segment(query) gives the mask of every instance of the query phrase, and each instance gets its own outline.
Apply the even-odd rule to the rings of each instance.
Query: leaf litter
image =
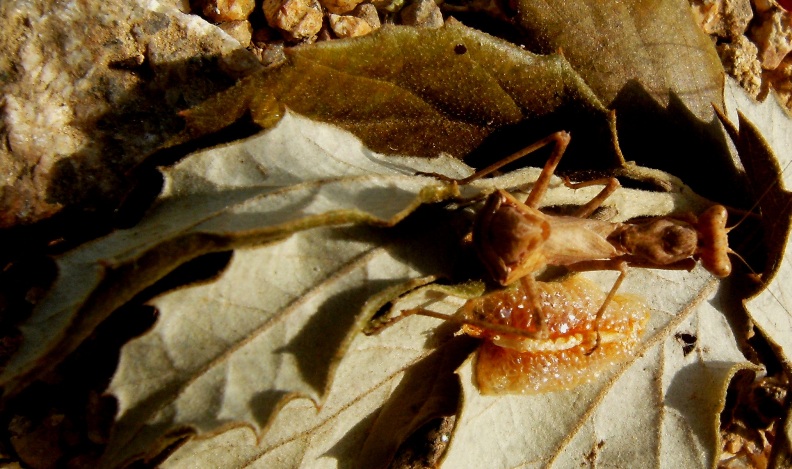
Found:
[[[640,83],[642,89],[664,108],[668,106],[672,95],[677,95],[692,114],[702,121],[710,121],[713,117],[712,104],[722,108],[722,97],[719,93],[723,75],[723,69],[712,41],[694,22],[687,3],[679,0],[663,0],[646,4],[638,0],[630,0],[604,8],[595,0],[568,0],[552,3],[518,0],[516,4],[516,20],[529,41],[537,43],[533,49],[549,52],[561,49],[575,69],[607,107],[625,115],[635,111],[634,104],[639,98],[634,87],[624,86],[630,82]],[[642,113],[629,114],[631,118],[646,119],[646,109],[641,102]]]
[[[316,226],[357,222],[391,225],[423,203],[453,196],[454,189],[430,177],[409,175],[398,169],[377,163],[376,157],[358,143],[357,156],[348,141],[331,143],[346,148],[337,161],[322,153],[318,140],[310,139],[310,130],[290,132],[290,125],[300,127],[301,118],[293,117],[280,126],[281,133],[269,133],[253,139],[253,148],[244,148],[236,155],[232,146],[195,155],[180,165],[166,171],[168,179],[159,202],[139,225],[129,230],[121,230],[71,251],[58,258],[59,276],[51,290],[21,328],[27,340],[6,365],[0,376],[6,395],[12,395],[48,368],[54,367],[62,357],[71,351],[111,312],[180,264],[205,253],[279,240],[295,231]],[[275,152],[266,152],[255,146],[283,148],[285,142],[291,146],[278,160]],[[453,174],[461,167],[455,160],[444,158],[444,166]],[[216,163],[233,159],[237,166],[230,169]],[[302,168],[294,166],[291,157],[306,161]]]
[[[403,374],[443,342],[430,340],[446,328],[428,318],[408,318],[379,336],[368,337],[358,334],[375,307],[365,301],[376,291],[443,270],[432,265],[437,252],[418,252],[411,261],[382,246],[381,239],[364,241],[332,227],[298,232],[281,242],[235,251],[234,260],[218,281],[169,293],[155,300],[162,318],[150,333],[126,345],[111,390],[119,399],[120,419],[109,450],[113,459],[154,453],[192,428],[203,435],[173,454],[172,464],[196,464],[203,457],[215,457],[232,466],[254,465],[264,467],[276,460],[288,466],[319,466],[371,457],[391,458],[371,449],[364,436],[391,389],[400,385]],[[460,368],[463,395],[460,413],[447,455],[449,467],[475,466],[497,446],[499,465],[510,466],[532,462],[580,462],[597,446],[600,462],[642,458],[653,464],[676,458],[706,466],[713,464],[718,444],[718,417],[729,381],[738,369],[756,368],[745,360],[723,312],[724,290],[702,268],[690,272],[632,269],[621,291],[643,295],[653,312],[646,335],[633,360],[574,390],[530,396],[481,396],[472,382],[469,359]],[[655,193],[621,189],[609,200],[621,218],[701,210],[707,202],[694,197],[681,209],[682,193]],[[539,172],[531,169],[482,181],[463,191],[487,191],[486,187],[524,188]],[[580,204],[593,196],[597,188],[572,192],[557,180],[547,195],[549,205]],[[444,314],[452,314],[462,303],[452,296],[428,297]],[[687,353],[675,337],[681,334],[695,337],[694,353]],[[387,432],[407,434],[427,418],[419,417],[400,430],[380,425]],[[614,281],[611,273],[588,274],[606,288]],[[235,435],[234,451],[213,451],[213,444],[225,445]],[[621,415],[624,429],[603,416]],[[501,432],[482,436],[481,428],[502,428]],[[391,310],[408,309],[408,304],[396,303]],[[244,148],[228,161],[251,152]],[[679,439],[678,434],[693,434],[693,438]],[[401,302],[417,301],[408,294]]]
[[[428,273],[382,248],[381,234],[341,234],[341,229],[322,228],[298,232],[281,241],[282,233],[260,248],[237,249],[232,264],[217,282],[174,291],[155,300],[162,316],[152,332],[126,345],[111,390],[119,399],[119,421],[109,447],[108,460],[126,460],[142,454],[152,455],[183,436],[187,427],[219,439],[197,439],[175,454],[173,461],[191,461],[212,454],[212,441],[250,431],[262,438],[232,453],[221,454],[230,465],[266,464],[274,458],[282,463],[286,451],[296,465],[325,461],[327,452],[344,461],[355,460],[365,444],[363,434],[392,389],[400,384],[401,374],[432,352],[425,342],[439,324],[431,319],[409,318],[402,327],[422,327],[407,333],[390,330],[397,345],[388,345],[381,336],[367,337],[357,334],[372,311],[365,311],[366,300],[378,290]],[[662,448],[678,434],[668,428],[697,435],[680,448],[673,444],[667,455],[704,455],[712,461],[718,414],[728,381],[737,369],[747,366],[722,315],[699,311],[716,284],[700,268],[692,273],[633,269],[623,289],[647,296],[646,284],[665,286],[648,292],[668,293],[679,302],[670,304],[668,297],[646,298],[654,312],[637,360],[607,372],[598,380],[571,391],[533,396],[480,397],[470,378],[469,360],[461,367],[464,402],[447,457],[450,462],[476,461],[470,454],[488,454],[489,442],[477,431],[487,419],[497,428],[499,419],[527,428],[545,428],[534,419],[543,417],[548,428],[539,436],[504,430],[505,434],[520,438],[501,440],[497,445],[519,445],[526,461],[577,461],[597,446],[601,458],[612,453],[620,459],[632,450],[614,444],[603,435],[629,436],[639,429],[654,432],[648,447]],[[209,214],[221,213],[229,205],[210,196],[218,188],[249,201],[251,192],[238,187],[261,186],[276,193],[283,187],[265,176],[300,186],[299,180],[329,174],[306,159],[303,166],[261,168],[250,161],[258,145],[256,138],[209,153],[193,155],[171,171],[166,193],[177,200],[188,195],[210,208]],[[622,217],[702,210],[707,201],[693,197],[685,207],[683,193],[647,193],[622,189],[608,201]],[[269,134],[285,154],[323,147],[321,137],[326,132],[334,143],[338,131],[289,116]],[[595,417],[618,389],[618,402],[650,407],[653,412],[634,411],[624,415],[646,415],[630,432],[620,433]],[[524,188],[539,172],[528,169],[461,188],[470,198],[495,187]],[[549,205],[581,204],[597,190],[571,192],[557,180],[546,198]],[[353,173],[378,158],[366,150],[351,158],[348,145],[341,145],[344,162],[328,163]],[[461,177],[468,171],[453,160],[438,160],[429,168]],[[696,337],[696,354],[685,354],[673,337],[681,332]],[[704,381],[710,391],[684,386],[690,375]],[[422,180],[409,202],[425,187],[438,184],[435,179]],[[250,223],[241,223],[240,239],[251,239]],[[358,357],[358,349],[377,350],[373,358]],[[405,435],[424,419],[416,419],[400,432]],[[510,466],[512,453],[504,449],[501,462]],[[443,312],[450,314],[461,305],[452,301]],[[431,252],[416,255],[423,260],[438,256]],[[645,380],[634,387],[632,373]],[[300,429],[282,422],[306,422]],[[172,218],[169,211],[165,217],[153,217],[159,223]],[[690,417],[703,414],[709,423]],[[298,132],[288,128],[298,122]]]
[[[153,452],[184,436],[186,426],[202,432],[205,438],[190,441],[170,460],[195,463],[197,457],[221,457],[232,466],[292,462],[286,466],[314,465],[354,460],[365,445],[364,434],[392,389],[400,385],[401,374],[426,357],[437,342],[426,348],[426,335],[432,338],[437,324],[425,318],[411,318],[398,328],[415,324],[420,330],[406,333],[408,346],[403,337],[393,339],[398,344],[388,350],[405,351],[405,356],[383,366],[382,356],[364,361],[370,368],[354,366],[358,344],[387,338],[368,338],[355,334],[369,312],[363,306],[376,289],[364,290],[352,301],[354,308],[332,308],[346,310],[336,326],[342,330],[324,342],[331,358],[311,366],[313,356],[288,357],[296,351],[290,341],[299,341],[300,328],[311,323],[311,317],[296,321],[291,330],[285,317],[309,316],[301,308],[315,295],[317,303],[332,303],[332,288],[323,286],[337,282],[340,290],[345,290],[342,281],[331,273],[361,271],[359,279],[380,280],[383,288],[427,273],[401,259],[393,259],[387,249],[372,249],[381,233],[362,232],[347,236],[349,250],[340,250],[352,257],[326,260],[349,261],[341,267],[321,263],[323,250],[311,261],[319,264],[307,282],[264,261],[265,281],[275,279],[276,286],[290,285],[290,289],[269,288],[276,296],[262,300],[232,296],[240,283],[232,278],[259,279],[262,273],[238,259],[251,254],[252,264],[257,264],[253,252],[261,250],[261,261],[280,257],[267,250],[285,249],[284,256],[291,255],[288,245],[313,246],[338,238],[338,229],[294,231],[326,224],[366,221],[386,225],[394,223],[422,202],[443,200],[456,194],[427,177],[405,192],[400,210],[386,210],[388,216],[371,215],[392,200],[392,194],[379,199],[358,196],[373,211],[338,211],[338,198],[327,204],[301,205],[299,196],[285,202],[296,202],[287,208],[279,207],[282,218],[263,230],[259,222],[269,217],[248,208],[246,202],[262,193],[278,195],[286,187],[295,184],[319,201],[326,179],[311,185],[290,169],[263,170],[248,149],[233,156],[241,166],[233,169],[214,164],[212,156],[197,164],[192,175],[172,171],[163,201],[151,211],[154,219],[102,246],[101,241],[90,244],[83,259],[71,252],[61,259],[61,267],[76,265],[74,275],[55,294],[63,294],[73,306],[44,314],[39,309],[25,330],[29,337],[50,337],[43,333],[45,322],[59,332],[44,350],[28,350],[1,377],[12,392],[44,370],[37,368],[35,361],[67,353],[119,304],[187,258],[209,251],[265,244],[263,247],[237,249],[233,263],[217,283],[229,279],[223,288],[213,284],[182,289],[157,299],[164,316],[175,310],[173,322],[180,325],[161,335],[159,325],[139,341],[160,334],[161,340],[152,350],[165,350],[147,358],[143,365],[131,365],[125,348],[126,367],[120,367],[113,385],[122,403],[121,422],[112,442],[131,442],[128,449],[111,446],[109,454],[124,459]],[[698,270],[690,274],[634,271],[624,288],[646,294],[646,284],[676,284],[698,294],[669,308],[665,300],[649,300],[653,310],[665,312],[651,325],[635,360],[576,390],[531,397],[480,397],[470,379],[470,360],[460,368],[464,398],[446,461],[472,464],[471,457],[503,444],[503,448],[529,448],[517,463],[589,461],[594,454],[599,461],[633,461],[636,454],[658,460],[647,461],[697,460],[704,466],[712,462],[718,415],[726,385],[737,368],[748,366],[736,346],[734,336],[719,314],[707,314],[700,306],[709,302],[719,305],[714,283]],[[647,418],[631,422],[633,433],[612,427],[601,416],[629,401],[635,408],[650,407]],[[246,318],[245,314],[215,318],[217,311],[255,310],[263,303],[274,306],[259,324],[244,323],[240,331],[232,318]],[[151,268],[121,289],[109,273],[125,278],[124,262],[140,263],[167,253],[165,259],[154,259]],[[269,362],[249,350],[269,332],[280,336],[281,349],[268,349]],[[170,245],[152,239],[162,226],[170,226],[176,234],[188,228],[198,235],[186,241],[174,236]],[[504,441],[481,439],[480,422],[489,418],[493,428],[503,428]],[[469,198],[489,185],[512,188],[513,174],[496,181],[481,181],[480,187],[462,188]],[[636,214],[661,215],[674,211],[672,202],[659,202],[654,209],[632,209]],[[153,369],[171,371],[137,385],[132,381],[153,362]],[[170,296],[191,293],[210,306],[169,302]],[[195,335],[207,351],[197,360],[184,349],[193,347],[187,339]],[[695,353],[685,353],[674,337],[681,334],[695,338]],[[368,279],[380,266],[374,259],[384,259],[394,276]],[[368,386],[359,386],[360,370],[381,367]],[[195,205],[206,211],[195,220],[180,220],[177,216]],[[214,443],[231,444],[227,438],[232,434],[239,450],[230,452],[212,449]],[[450,174],[459,177],[465,170],[446,159],[429,171],[440,171],[438,167],[454,166]],[[264,366],[270,372],[259,378],[246,376],[248,366]],[[535,422],[526,401],[536,399],[543,424]],[[503,449],[498,456],[500,462],[511,465],[514,455]],[[516,187],[530,181],[530,171],[518,174]],[[567,194],[558,199],[574,204],[585,198]],[[706,388],[692,389],[685,384],[692,376]],[[126,251],[130,237],[142,245],[130,254]],[[91,260],[111,258],[98,267],[87,267]],[[634,445],[639,430],[653,434]],[[217,288],[221,298],[196,289]],[[301,172],[318,167],[308,158]],[[678,434],[695,434],[689,441],[678,441]],[[204,318],[197,327],[188,326],[196,316]],[[231,206],[233,216],[215,216]],[[627,417],[643,416],[643,409],[626,414]],[[355,178],[354,171],[341,171],[344,177]],[[449,313],[459,306],[448,298],[452,306],[445,307]],[[303,345],[323,334],[308,335]],[[270,186],[273,173],[281,185]],[[151,386],[137,398],[134,391]],[[405,163],[385,164],[390,170]],[[203,316],[183,310],[207,311]],[[623,399],[640,393],[643,399]],[[113,244],[123,248],[117,257]],[[702,278],[688,284],[689,276]],[[313,175],[327,174],[324,167]],[[620,214],[631,213],[623,206]],[[296,429],[295,422],[307,423]]]
[[[729,81],[725,89],[727,107],[725,115],[720,116],[740,155],[749,155],[741,161],[757,199],[755,209],[761,212],[763,245],[767,250],[763,258],[764,264],[758,276],[758,286],[742,303],[753,324],[770,344],[774,360],[779,360],[774,373],[750,383],[736,383],[740,388],[736,398],[743,403],[724,418],[724,453],[721,457],[726,461],[744,461],[761,467],[770,464],[780,467],[788,466],[792,460],[788,444],[792,439],[792,428],[789,424],[788,395],[791,345],[789,341],[791,303],[786,286],[790,278],[789,239],[792,217],[792,199],[789,193],[792,156],[789,127],[791,117],[772,93],[764,103],[756,103],[733,81]],[[781,415],[785,417],[786,424],[781,425]]]

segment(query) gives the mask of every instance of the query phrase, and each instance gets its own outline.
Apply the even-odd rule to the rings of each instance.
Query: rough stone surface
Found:
[[[317,0],[264,0],[263,9],[267,22],[271,27],[279,29],[288,37],[294,40],[312,42],[321,29],[323,18],[322,8]]]
[[[0,90],[3,100],[0,147],[0,227],[32,223],[51,216],[66,207],[94,209],[114,207],[134,182],[133,171],[147,156],[180,130],[182,123],[176,112],[194,105],[231,84],[250,69],[260,66],[254,57],[218,29],[195,16],[183,13],[186,5],[178,0],[167,4],[155,1],[90,0],[80,1],[33,0],[0,3],[0,48]]]
[[[434,0],[417,0],[408,5],[401,10],[401,17],[403,24],[421,27],[440,28],[444,22],[442,13]]]
[[[251,23],[245,20],[246,21],[231,21],[218,24],[218,27],[235,39],[244,47],[249,46],[251,42],[253,29]]]
[[[320,0],[321,5],[329,11],[330,13],[338,15],[343,14],[350,12],[364,0]]]
[[[764,77],[768,86],[768,92],[771,88],[775,93],[779,100],[792,113],[792,55],[789,55],[775,70],[765,71]]]
[[[338,38],[355,37],[365,35],[382,26],[381,25],[376,9],[372,4],[362,4],[357,7],[348,15],[343,15],[329,14],[329,23],[331,28]]]
[[[758,25],[752,28],[750,36],[757,45],[759,52],[759,58],[764,69],[772,70],[779,66],[792,49],[792,14],[778,7],[765,11],[761,16]]]
[[[694,15],[700,25],[705,32],[723,38],[735,38],[742,35],[745,31],[753,16],[750,0],[693,0],[691,3]]]
[[[744,36],[740,35],[733,42],[720,44],[717,48],[725,69],[727,73],[737,79],[740,84],[749,94],[755,98],[759,97],[762,87],[762,70],[761,65],[757,57],[758,51],[757,47],[749,40]]]
[[[222,22],[241,21],[246,20],[255,8],[255,0],[202,0],[201,11],[205,17],[215,22]]]

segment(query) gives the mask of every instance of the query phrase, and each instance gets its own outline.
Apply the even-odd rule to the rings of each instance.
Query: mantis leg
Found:
[[[576,211],[573,216],[584,218],[588,217],[601,206],[603,202],[621,186],[619,182],[616,178],[610,177],[612,178],[602,178],[589,181],[574,183],[567,180],[563,181],[568,188],[576,189],[593,185],[605,184],[605,187],[593,198],[587,203]]]
[[[457,314],[451,315],[440,313],[421,307],[401,311],[398,315],[380,323],[366,331],[367,336],[377,334],[386,328],[407,317],[414,315],[426,316],[461,325],[467,325],[485,331],[489,334],[497,334],[517,336],[532,339],[545,339],[549,335],[547,323],[542,308],[538,286],[533,276],[529,275],[520,279],[521,285],[528,300],[528,306],[533,313],[536,326],[535,330],[528,330],[506,324],[502,324],[467,316],[460,309]],[[477,337],[481,336],[473,333]]]
[[[397,319],[402,319],[408,316],[414,315],[418,315],[430,317],[462,325],[469,325],[481,329],[486,330],[491,333],[506,334],[524,337],[533,339],[544,338],[541,330],[535,332],[508,325],[495,323],[471,318],[466,318],[455,315],[450,315],[439,313],[423,308],[413,308],[415,309],[405,310]],[[386,324],[389,326],[395,321]]]
[[[621,262],[619,266],[620,274],[598,310],[595,319],[594,324],[597,325],[597,330],[596,341],[592,349],[585,353],[589,355],[592,353],[600,346],[601,338],[598,325],[605,311],[615,296],[617,292],[627,275],[627,268],[626,263]]]
[[[490,174],[505,166],[530,154],[550,144],[554,146],[553,152],[546,164],[529,197],[529,200],[535,200],[534,205],[538,204],[547,188],[549,181],[557,166],[559,161],[570,141],[570,136],[568,132],[564,131],[558,131],[504,158],[489,166],[478,171],[466,178],[456,181],[460,184],[464,185]],[[530,205],[526,200],[526,205]]]
[[[537,285],[535,278],[531,275],[527,275],[520,278],[521,285],[526,293],[531,305],[532,310],[535,312],[537,323],[536,338],[546,338],[549,334],[548,328],[543,310]]]
[[[549,185],[550,179],[554,173],[558,164],[566,149],[570,140],[570,135],[566,132],[557,132],[543,140],[555,143],[553,152],[547,161],[539,177],[535,183],[529,195],[524,203],[531,208],[537,208],[545,194]]]

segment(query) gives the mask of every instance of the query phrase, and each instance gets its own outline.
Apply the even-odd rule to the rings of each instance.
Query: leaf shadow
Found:
[[[388,287],[404,283],[407,279],[369,281],[364,285],[339,292],[326,299],[300,331],[288,344],[275,350],[276,353],[289,353],[296,359],[298,370],[304,380],[320,394],[323,394],[328,387],[330,378],[337,363],[343,354],[345,346],[349,339],[359,332],[354,326],[359,314],[367,300],[374,294]]]
[[[716,444],[716,430],[713,426],[712,417],[720,414],[721,409],[714,410],[712,400],[718,400],[722,396],[712,396],[718,393],[713,390],[713,381],[721,375],[714,376],[711,370],[730,370],[734,367],[731,362],[711,361],[713,362],[689,364],[680,369],[674,376],[665,395],[665,406],[677,410],[684,420],[690,430],[704,448],[709,448]]]
[[[285,391],[269,389],[255,393],[250,400],[249,407],[253,416],[259,424],[260,428],[267,428],[268,424],[272,420],[279,409],[286,404],[286,399],[289,393]]]
[[[669,105],[664,107],[636,80],[631,80],[623,86],[610,106],[617,111],[617,126],[620,146],[627,161],[634,160],[640,165],[660,169],[678,177],[700,194],[721,203],[733,206],[743,206],[748,197],[742,177],[737,171],[731,159],[725,135],[717,118],[705,122],[697,118],[686,106],[678,94],[669,92]]]
[[[335,445],[323,454],[323,456],[335,458],[339,469],[353,469],[357,467],[357,461],[348,455],[354,454],[356,448],[360,448],[364,443],[372,426],[382,411],[381,407],[360,420],[345,433],[345,435],[338,440]]]
[[[423,275],[434,275],[447,279],[465,281],[471,279],[480,279],[488,277],[471,244],[462,239],[472,228],[472,219],[460,211],[448,210],[438,205],[424,205],[417,209],[388,232],[389,240],[388,245],[390,254]]]
[[[758,254],[763,257],[761,271],[770,278],[778,271],[791,227],[792,213],[792,194],[783,187],[783,172],[790,168],[781,168],[775,155],[758,128],[744,116],[739,114],[739,133],[733,137],[748,177],[748,185],[762,215],[761,227],[763,244],[750,239],[749,249],[744,254],[754,257]]]
[[[455,415],[459,407],[461,394],[461,387],[455,371],[476,348],[480,342],[467,336],[459,336],[447,341],[436,348],[429,354],[406,369],[403,377],[396,388],[380,409],[354,427],[355,431],[351,431],[326,452],[325,456],[335,457],[339,463],[339,467],[349,468],[362,467],[370,468],[387,467],[400,447],[411,435],[430,421],[439,418]],[[356,445],[360,450],[357,458],[350,458],[347,449]],[[365,441],[359,443],[362,435]]]
[[[533,116],[517,123],[497,128],[483,140],[481,144],[468,154],[464,159],[466,163],[478,169],[483,168],[504,158],[557,131],[563,130],[569,132],[572,138],[559,164],[558,172],[586,170],[601,170],[617,166],[619,160],[614,147],[609,122],[601,117],[584,112],[574,105],[566,105],[552,113],[542,116]],[[499,170],[504,172],[523,167],[543,167],[550,154],[551,148],[547,146]]]

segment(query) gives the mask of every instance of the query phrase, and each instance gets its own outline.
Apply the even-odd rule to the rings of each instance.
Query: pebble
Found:
[[[249,16],[255,8],[255,0],[200,0],[200,8],[204,16],[208,19],[215,22],[219,22],[240,21],[247,20]]]
[[[245,21],[232,21],[220,23],[218,26],[235,39],[244,47],[248,47],[250,45],[253,31],[252,25],[249,21],[243,20]]]
[[[271,27],[276,28],[283,32],[288,39],[300,40],[312,43],[322,27],[323,17],[322,7],[317,0],[264,0],[263,9],[267,22]]]
[[[333,32],[337,37],[342,38],[362,36],[368,34],[381,26],[380,20],[375,7],[370,4],[364,4],[357,7],[348,15],[329,14],[329,23]]]

